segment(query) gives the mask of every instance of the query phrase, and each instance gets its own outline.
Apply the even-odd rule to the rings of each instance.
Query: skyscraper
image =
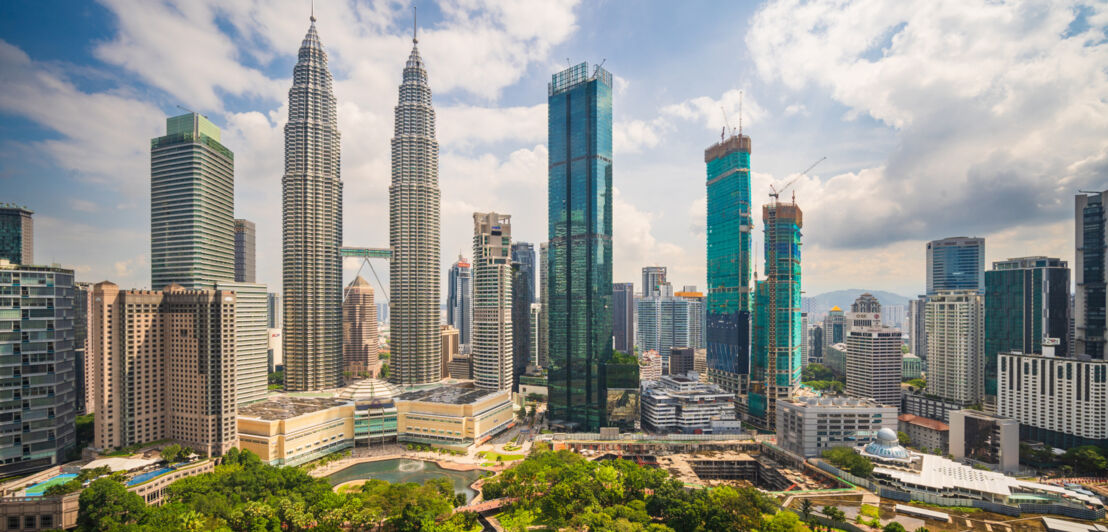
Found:
[[[539,258],[540,309],[538,339],[538,366],[545,368],[549,367],[549,288],[548,284],[549,276],[549,246],[547,242],[540,243]]]
[[[520,264],[519,270],[524,277],[523,282],[531,299],[528,304],[538,301],[538,294],[536,290],[536,276],[537,278],[535,251],[533,244],[525,242],[516,242],[512,244],[511,251],[512,261]]]
[[[459,254],[458,260],[451,266],[448,275],[447,324],[459,329],[460,351],[464,355],[470,353],[472,338],[472,275],[471,264]]]
[[[882,307],[876,297],[868,293],[863,293],[851,304],[851,311],[847,316],[846,322],[848,334],[851,329],[857,328],[874,327],[880,327],[882,323],[881,314]]]
[[[664,266],[647,266],[642,268],[642,297],[648,297],[660,289],[658,288],[667,282],[667,268]]]
[[[235,219],[234,231],[235,257],[235,282],[256,283],[256,230],[254,222],[243,219]]]
[[[851,396],[871,399],[879,404],[899,407],[901,395],[902,367],[902,334],[899,330],[878,325],[855,327],[850,330],[847,337],[846,370],[846,393]]]
[[[630,354],[633,350],[635,330],[634,316],[635,304],[633,283],[613,283],[613,320],[614,350]]]
[[[984,300],[977,290],[942,291],[929,297],[926,307],[926,323],[928,343],[927,378],[927,392],[948,401],[964,405],[977,405],[983,400],[984,338]]]
[[[10,204],[0,205],[0,259],[5,259],[14,264],[34,264],[33,251],[33,211]]]
[[[911,352],[926,363],[927,355],[926,316],[926,309],[927,295],[919,295],[917,298],[909,301],[908,316],[909,347]]]
[[[825,317],[822,328],[824,336],[823,347],[823,356],[826,357],[827,349],[836,344],[845,343],[846,339],[846,318],[845,314],[838,306],[834,306]]]
[[[973,237],[952,237],[928,242],[926,250],[926,286],[928,296],[943,290],[984,290],[984,270],[985,242],[983,238]]]
[[[752,249],[751,230],[753,223],[751,207],[750,176],[751,138],[740,133],[714,144],[705,150],[707,202],[706,238],[707,242],[707,369],[709,379],[734,394],[745,394],[745,383],[750,370],[750,287],[752,267]]]
[[[528,277],[533,277],[526,273],[527,265],[513,260],[511,264],[511,304],[512,326],[512,360],[513,391],[518,391],[520,378],[525,372],[533,356],[531,350],[531,323],[530,316],[531,286]]]
[[[548,135],[549,157],[548,194],[549,279],[547,284],[549,317],[549,418],[553,425],[594,432],[607,423],[607,393],[604,373],[612,355],[611,299],[612,295],[612,74],[597,65],[591,72],[586,62],[553,75],[548,88]]]
[[[998,392],[998,354],[1016,351],[1028,354],[1041,352],[1045,337],[1057,339],[1059,343],[1053,349],[1056,356],[1067,356],[1071,349],[1068,343],[1068,308],[1070,285],[1070,271],[1066,262],[1056,258],[1040,257],[1025,257],[993,262],[993,270],[985,272],[984,325],[984,393],[989,404],[994,402]]]
[[[668,368],[671,349],[677,347],[700,348],[702,344],[700,321],[703,313],[703,304],[700,298],[676,296],[669,283],[663,283],[653,296],[639,298],[636,304],[638,325],[637,330],[638,339],[636,343],[642,351],[655,350],[661,355],[663,367]]]
[[[510,216],[491,212],[487,213],[474,213],[474,264],[473,345],[472,349],[473,375],[478,387],[501,390],[512,388],[514,383],[513,360],[512,267],[510,263],[511,221]]]
[[[800,313],[801,283],[801,229],[803,225],[802,210],[794,203],[781,203],[775,199],[763,207],[765,266],[766,279],[756,281],[755,292],[756,303],[754,345],[751,356],[750,388],[747,398],[747,411],[754,423],[770,428],[776,424],[775,406],[778,399],[788,399],[799,385],[801,369],[800,344],[802,340]]]
[[[85,282],[74,282],[74,300],[73,307],[74,311],[73,324],[75,357],[81,361],[77,376],[79,382],[77,399],[78,403],[77,408],[79,414],[85,414],[93,412],[95,386],[93,368],[88,359],[88,332],[91,304],[91,295],[92,284]]]
[[[234,154],[220,143],[221,131],[205,117],[196,113],[167,118],[166,136],[151,139],[151,259],[152,289],[159,290],[173,282],[189,289],[212,289],[219,280],[229,282],[235,280],[234,193]]]
[[[236,302],[234,309],[234,366],[236,403],[240,406],[264,400],[268,392],[269,353],[268,302],[267,286],[263,284],[240,282],[218,282],[215,290],[234,292]]]
[[[1108,359],[1108,342],[1106,338],[1106,313],[1108,309],[1105,269],[1108,264],[1108,230],[1106,230],[1108,191],[1098,193],[1083,193],[1075,196],[1075,236],[1076,246],[1075,269],[1076,292],[1075,297],[1075,355],[1086,355],[1102,360]]]
[[[267,317],[268,323],[268,328],[274,329],[275,328],[283,328],[282,317],[282,313],[281,298],[279,294],[275,293],[267,293],[268,313]]]
[[[284,353],[287,391],[302,391],[332,388],[342,385],[342,263],[339,251],[342,243],[342,183],[340,177],[340,136],[337,126],[336,102],[332,89],[332,77],[327,67],[327,57],[317,33],[313,15],[311,25],[302,43],[294,70],[293,86],[289,89],[289,118],[285,128],[285,172],[282,179],[283,195],[283,241]]]
[[[379,369],[379,350],[376,306],[374,302],[374,289],[362,276],[358,276],[347,286],[343,303],[343,348],[344,372],[350,372],[354,376],[366,373],[371,377],[375,377]]]
[[[392,318],[391,341],[390,380],[401,385],[423,384],[441,379],[440,302],[440,190],[438,184],[438,145],[435,135],[435,115],[425,69],[417,47],[418,41],[413,34],[413,47],[404,69],[398,104],[395,109],[395,127],[391,146],[392,180],[389,190],[390,204],[390,246],[393,252],[390,267],[390,296]]]

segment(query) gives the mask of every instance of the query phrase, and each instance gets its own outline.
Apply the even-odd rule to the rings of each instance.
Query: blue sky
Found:
[[[1108,52],[1105,5],[1079,2],[842,1],[686,2],[445,0],[419,3],[420,48],[427,66],[437,112],[443,206],[442,267],[469,251],[473,210],[512,213],[515,238],[538,243],[546,233],[545,90],[550,75],[570,62],[602,62],[615,76],[615,279],[637,282],[642,265],[668,265],[674,283],[704,286],[704,148],[718,139],[725,107],[731,126],[738,126],[739,90],[743,91],[743,130],[753,138],[754,205],[765,201],[769,183],[786,181],[824,155],[828,158],[794,186],[804,214],[804,287],[811,294],[852,286],[913,294],[923,289],[924,241],[954,235],[986,236],[988,260],[1027,255],[1073,256],[1072,196],[1079,188],[1108,189]],[[236,153],[236,215],[258,223],[258,279],[279,291],[281,135],[294,56],[308,24],[309,1],[104,1],[100,3],[0,2],[0,202],[21,203],[36,211],[36,259],[76,267],[80,280],[111,280],[127,287],[149,286],[149,138],[163,133],[165,116],[179,113],[177,104],[204,113],[224,130],[224,143]],[[400,73],[410,45],[411,3],[317,0],[318,28],[335,74],[342,137],[346,241],[355,246],[387,243],[388,144]]]

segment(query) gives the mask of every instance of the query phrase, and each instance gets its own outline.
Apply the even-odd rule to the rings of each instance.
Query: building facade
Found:
[[[231,283],[221,282],[216,284],[216,290],[233,292],[237,298],[234,309],[235,325],[235,358],[236,402],[240,406],[264,400],[268,392],[269,346],[269,329],[267,325],[268,295],[266,285],[262,284],[239,282]]]
[[[902,373],[901,377],[903,380],[918,379],[923,376],[923,367],[922,360],[917,356],[911,353],[904,353],[902,359]]]
[[[927,295],[920,295],[915,299],[909,300],[908,315],[909,351],[919,357],[921,360],[926,361],[927,357],[926,314]]]
[[[343,361],[344,373],[375,378],[380,370],[378,328],[374,289],[364,278],[358,276],[347,286],[343,306]]]
[[[451,267],[448,274],[447,314],[447,324],[453,326],[459,330],[462,353],[469,354],[472,341],[472,275],[471,262],[459,255],[458,259]]]
[[[243,219],[234,219],[235,267],[235,282],[256,283],[256,228],[254,222]]]
[[[949,452],[954,460],[961,461],[967,459],[993,467],[1007,473],[1016,473],[1019,469],[1019,440],[1020,424],[1014,419],[997,416],[974,410],[958,410],[950,413],[949,420]]]
[[[1108,446],[1108,361],[1085,358],[1078,359],[1054,357],[1049,346],[1044,346],[1044,354],[1000,353],[999,358],[999,392],[997,406],[997,415],[1014,419],[1020,423],[1020,439],[1038,441],[1063,449],[1086,445]]]
[[[448,325],[441,325],[440,330],[441,358],[441,369],[443,378],[452,377],[450,368],[455,359],[461,356],[460,345],[460,336],[459,332],[455,327]],[[470,375],[464,378],[471,378]]]
[[[28,209],[10,204],[1,204],[0,209],[0,259],[8,260],[12,264],[34,264],[33,241],[33,211]]]
[[[261,461],[273,466],[296,466],[355,446],[355,404],[351,401],[327,398],[281,396],[245,407],[239,411],[236,428],[239,446],[243,450],[249,450],[258,456]]]
[[[548,284],[549,280],[549,244],[545,242],[540,244],[539,255],[539,266],[540,302],[541,307],[539,319],[538,338],[538,349],[537,353],[538,365],[543,368],[548,368],[549,364],[549,288]]]
[[[973,237],[952,237],[928,242],[926,249],[926,287],[928,296],[940,291],[955,290],[984,290],[984,272],[985,242],[983,238]]]
[[[929,357],[927,361],[927,392],[948,401],[964,405],[980,404],[984,397],[984,304],[983,297],[977,290],[958,290],[954,291],[941,291],[928,297],[926,308],[926,324]]]
[[[86,363],[88,332],[91,304],[90,298],[92,285],[86,282],[74,282],[73,322],[75,360],[80,362],[77,366],[77,415],[93,413],[94,396],[93,369],[91,364]]]
[[[779,400],[776,411],[777,419],[777,442],[780,447],[804,458],[819,457],[825,450],[836,447],[852,447],[871,440],[882,428],[897,429],[897,407],[879,404],[863,398],[847,397],[805,397]]]
[[[337,127],[337,106],[332,87],[332,76],[327,67],[327,55],[318,36],[313,15],[310,27],[300,47],[289,94],[289,115],[284,132],[285,161],[282,182],[283,327],[286,389],[290,391],[306,391],[339,387],[342,382],[342,260],[340,253],[342,242],[342,182],[340,176],[340,134]]]
[[[473,343],[472,350],[473,372],[476,385],[481,388],[495,390],[512,389],[514,385],[512,271],[510,252],[511,242],[511,216],[491,212],[487,213],[473,213],[474,233],[473,244],[474,262]]]
[[[476,387],[471,383],[461,383],[408,392],[396,396],[394,400],[397,410],[397,432],[399,441],[426,444],[440,447],[463,450],[474,444],[480,444],[507,428],[514,418],[510,389],[491,390]]]
[[[632,353],[635,345],[635,324],[634,320],[635,306],[634,287],[633,283],[613,283],[613,322],[614,350],[626,353]]]
[[[884,405],[896,406],[900,403],[902,374],[902,332],[896,329],[878,326],[852,329],[848,334],[846,360],[846,393],[851,396],[866,398]]]
[[[667,283],[667,267],[663,266],[647,266],[642,268],[642,297],[648,297],[658,291],[662,285]]]
[[[841,343],[845,343],[847,326],[845,313],[838,306],[834,306],[825,317],[822,328],[824,336],[823,341],[823,356],[827,357],[827,351],[830,347]]]
[[[588,63],[582,63],[553,75],[548,88],[548,144],[549,148],[548,215],[548,289],[549,331],[549,418],[555,426],[588,431],[598,430],[607,420],[604,370],[612,355],[612,160],[612,74],[597,65],[590,74]]]
[[[515,291],[521,294],[525,292],[531,299],[524,303],[529,304],[538,301],[538,294],[536,290],[537,270],[535,250],[533,244],[525,242],[514,242],[511,246],[511,258],[513,263],[519,264],[519,271],[523,278],[522,283],[522,289]]]
[[[669,283],[660,286],[653,296],[639,298],[637,304],[638,340],[635,344],[642,350],[655,350],[663,356],[663,367],[668,368],[669,351],[675,347],[690,347],[695,349],[703,346],[701,320],[703,316],[703,307],[701,299],[675,296]]]
[[[675,432],[680,433],[718,433],[731,431],[736,424],[735,396],[715,384],[705,384],[683,375],[666,375],[657,380],[644,383],[642,394],[642,425],[644,429],[659,433]]]
[[[933,453],[944,455],[949,452],[950,425],[940,420],[927,418],[905,413],[898,416],[898,431],[906,434],[909,439],[908,445]]]
[[[695,349],[691,347],[673,347],[670,351],[668,370],[668,374],[680,376],[695,370],[694,363]]]
[[[511,289],[512,359],[513,391],[518,391],[519,379],[526,371],[527,367],[534,356],[531,350],[531,308],[533,281],[533,272],[529,275],[527,270],[535,266],[513,260],[511,266]]]
[[[221,131],[205,117],[195,112],[166,119],[166,135],[151,139],[151,287],[157,291],[173,282],[189,289],[213,289],[217,281],[232,282],[235,278],[234,158],[232,152],[220,143]]]
[[[1075,239],[1076,243],[1075,272],[1076,289],[1074,307],[1075,335],[1074,355],[1088,355],[1097,360],[1108,360],[1108,343],[1105,339],[1108,310],[1105,269],[1108,264],[1108,231],[1106,227],[1107,214],[1104,206],[1108,200],[1108,191],[1098,193],[1083,193],[1075,196]]]
[[[267,298],[268,310],[267,315],[268,327],[271,329],[282,328],[282,312],[283,308],[281,304],[281,298],[279,294],[271,292],[267,294]]]

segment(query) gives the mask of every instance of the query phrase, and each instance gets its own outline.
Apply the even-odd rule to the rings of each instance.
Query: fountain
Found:
[[[403,483],[412,482],[420,484],[431,478],[446,477],[453,481],[455,493],[465,493],[467,500],[471,500],[477,493],[469,486],[481,476],[481,470],[459,471],[445,469],[433,462],[408,459],[389,459],[355,464],[328,475],[326,479],[333,486],[356,480],[378,479],[393,483]]]

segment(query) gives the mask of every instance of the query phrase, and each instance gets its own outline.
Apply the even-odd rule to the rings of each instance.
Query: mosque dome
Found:
[[[896,432],[889,428],[883,428],[877,433],[876,440],[866,445],[864,449],[865,453],[879,459],[885,459],[901,461],[910,460],[911,456],[908,450],[900,445]]]

